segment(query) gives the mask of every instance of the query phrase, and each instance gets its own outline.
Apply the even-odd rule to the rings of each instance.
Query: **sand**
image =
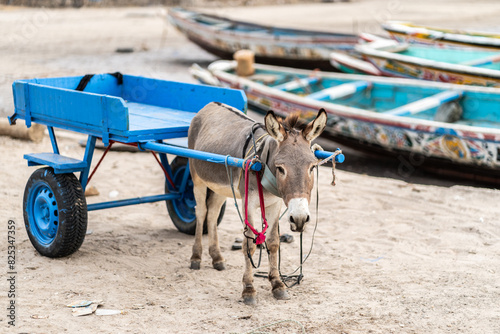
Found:
[[[227,211],[219,230],[220,243],[227,262],[227,271],[220,272],[213,270],[206,249],[200,272],[188,269],[193,238],[178,232],[169,219],[164,202],[90,212],[87,237],[80,250],[65,259],[50,259],[39,255],[30,244],[23,223],[22,202],[25,183],[35,168],[28,167],[22,157],[26,153],[51,151],[50,141],[47,135],[40,144],[0,136],[0,254],[4,262],[0,284],[0,333],[243,333],[260,326],[290,319],[301,323],[309,333],[500,333],[500,236],[499,211],[500,191],[425,178],[416,180],[397,173],[397,163],[388,163],[389,169],[371,177],[371,159],[362,160],[365,166],[353,166],[349,159],[337,172],[337,187],[330,187],[331,173],[327,167],[320,168],[318,226],[311,255],[304,267],[304,281],[290,290],[291,300],[276,302],[265,279],[256,278],[258,306],[246,307],[241,300],[243,256],[239,251],[231,251],[231,245],[242,231],[232,200],[228,200]],[[12,112],[10,85],[13,79],[118,71],[127,73],[193,82],[186,70],[194,61],[205,65],[215,59],[188,42],[164,22],[164,10],[160,8],[82,9],[47,10],[0,7],[1,54],[0,71],[0,115],[5,116]],[[375,26],[383,19],[410,19],[442,25],[490,29],[497,27],[500,3],[493,1],[470,2],[462,1],[357,1],[350,3],[209,9],[222,15],[264,23],[351,32],[354,27]],[[88,198],[88,203],[163,193],[163,173],[149,153],[111,152],[91,182],[101,195]],[[7,226],[9,218],[16,224],[16,328],[9,327],[7,315]],[[103,308],[125,311],[120,315],[73,317],[66,304],[80,300],[103,300]],[[294,271],[299,261],[299,239],[296,234],[293,242],[282,246],[283,272]],[[80,135],[61,133],[60,146],[62,154],[77,157],[83,156],[83,148],[79,146]],[[299,324],[286,322],[267,329],[272,333],[301,333]],[[309,248],[313,229],[311,225],[304,235],[305,247]],[[126,54],[114,53],[120,47],[133,47],[137,52]],[[282,222],[282,231],[290,233],[287,222]],[[98,150],[94,164],[102,153]]]

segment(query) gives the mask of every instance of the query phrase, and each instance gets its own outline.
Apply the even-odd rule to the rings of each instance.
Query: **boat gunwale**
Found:
[[[300,33],[299,37],[293,36],[279,35],[281,41],[294,41],[298,42],[307,41],[314,43],[318,43],[325,44],[329,43],[342,44],[342,43],[349,44],[353,46],[357,43],[358,39],[357,35],[338,33],[334,33],[323,31],[318,31],[303,29],[296,29],[268,26],[247,22],[232,20],[214,15],[196,12],[191,12],[197,15],[206,16],[210,18],[214,18],[225,21],[229,23],[248,26],[265,30],[270,30],[294,33]],[[262,34],[261,32],[249,31],[251,32],[233,30],[217,29],[216,26],[206,25],[195,22],[192,17],[184,17],[176,12],[170,10],[168,15],[176,20],[184,22],[186,24],[194,26],[198,29],[201,29],[213,32],[230,37],[241,35],[247,38],[270,40],[276,42],[274,34]],[[321,38],[315,38],[317,34],[321,35]],[[303,33],[310,33],[308,35]]]
[[[406,36],[411,37],[412,30],[425,29],[426,32],[422,31],[418,33],[425,35],[420,37],[430,41],[434,40],[438,42],[446,41],[461,44],[484,47],[500,47],[500,37],[493,37],[495,34],[484,32],[485,33],[469,31],[471,32],[464,31],[464,34],[459,33],[459,30],[447,29],[442,29],[415,25],[409,22],[390,21],[382,24],[382,28],[390,33],[398,33]],[[443,35],[435,39],[431,38],[433,32]]]

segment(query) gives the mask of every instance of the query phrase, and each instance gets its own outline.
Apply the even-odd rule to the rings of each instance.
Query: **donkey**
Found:
[[[298,114],[292,115],[283,120],[276,117],[273,111],[267,112],[264,125],[257,123],[240,111],[222,103],[212,102],[199,111],[192,120],[188,135],[188,148],[235,157],[245,158],[247,151],[253,152],[252,132],[258,142],[256,149],[261,161],[266,164],[276,178],[278,197],[265,189],[264,193],[265,211],[269,226],[266,244],[268,250],[270,267],[268,276],[271,283],[273,296],[280,301],[290,298],[285,286],[280,277],[278,269],[279,234],[278,229],[280,211],[283,200],[288,209],[288,218],[292,232],[302,232],[310,219],[310,213],[308,207],[314,182],[313,171],[318,161],[311,150],[311,141],[321,134],[327,123],[327,113],[321,109],[316,118],[306,125],[300,123]],[[191,259],[191,269],[201,269],[203,223],[207,222],[209,249],[213,267],[218,270],[225,270],[225,262],[220,250],[217,232],[217,221],[221,208],[227,197],[233,197],[226,166],[190,158],[190,170],[194,186],[194,194],[196,202],[196,216],[197,220],[194,244]],[[253,255],[257,246],[251,242],[242,242],[245,261],[242,298],[246,305],[256,305],[256,291],[254,287],[251,261],[247,254]],[[250,172],[248,207],[249,223],[260,228],[260,205],[256,177]],[[244,208],[244,171],[233,167],[232,174],[236,197],[241,199]],[[248,229],[245,236],[254,237],[253,233]]]

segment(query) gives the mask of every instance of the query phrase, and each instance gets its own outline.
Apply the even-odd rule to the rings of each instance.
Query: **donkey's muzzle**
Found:
[[[303,217],[297,218],[298,217],[294,218],[293,216],[290,216],[290,226],[292,231],[295,232],[303,232],[305,228],[306,223],[308,223],[310,219],[310,217],[308,214],[305,218],[305,220]]]
[[[289,219],[291,231],[296,232],[303,232],[306,224],[310,221],[310,215],[308,207],[308,200],[304,198],[295,198],[290,201],[288,205],[289,213]]]

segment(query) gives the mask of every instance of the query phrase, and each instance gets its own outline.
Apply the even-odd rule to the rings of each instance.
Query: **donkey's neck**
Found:
[[[262,141],[261,146],[260,144],[259,150],[260,160],[267,165],[272,174],[276,177],[276,171],[275,160],[278,148],[278,143],[275,139],[270,136],[266,136]]]

